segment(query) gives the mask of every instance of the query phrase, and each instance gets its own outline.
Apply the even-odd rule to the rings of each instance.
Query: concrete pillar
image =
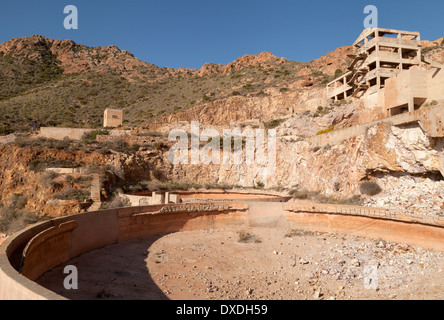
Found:
[[[91,177],[91,198],[93,201],[94,202],[100,202],[101,200],[101,187],[100,178],[99,174],[92,174]]]
[[[440,171],[443,176],[444,176],[444,154],[442,151],[442,154],[440,156]]]
[[[153,191],[151,199],[151,204],[154,205],[164,204],[164,195],[159,194]]]
[[[165,204],[169,204],[170,198],[170,193],[168,192],[165,193],[165,199],[164,197]]]
[[[173,203],[177,204],[181,202],[180,197],[179,195],[175,194],[171,194],[170,197],[170,201]]]
[[[413,99],[410,99],[410,100],[408,104],[408,108],[409,112],[413,112],[414,110],[414,103]]]

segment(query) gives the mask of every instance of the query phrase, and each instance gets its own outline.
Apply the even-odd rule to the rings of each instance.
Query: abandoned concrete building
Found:
[[[353,97],[361,99],[366,108],[378,108],[383,117],[387,117],[416,110],[427,104],[434,104],[444,100],[444,66],[423,56],[419,32],[412,32],[378,28],[364,30],[353,45],[354,49],[354,54],[348,56],[352,61],[347,72],[327,85],[327,98],[337,101]]]
[[[121,126],[123,123],[123,112],[122,110],[110,109],[106,109],[104,113],[104,128],[113,128]]]

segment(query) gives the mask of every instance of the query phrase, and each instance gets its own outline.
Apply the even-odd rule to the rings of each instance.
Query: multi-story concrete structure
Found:
[[[349,56],[352,60],[347,73],[327,84],[327,98],[337,101],[353,97],[362,99],[366,108],[379,108],[385,117],[409,111],[417,110],[428,102],[444,100],[444,72],[442,65],[423,57],[422,52],[419,32],[412,32],[378,28],[376,29],[365,29],[353,45],[355,54]]]

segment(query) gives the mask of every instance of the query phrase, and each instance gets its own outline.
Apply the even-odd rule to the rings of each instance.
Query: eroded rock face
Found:
[[[277,128],[277,149],[276,168],[267,176],[262,175],[264,166],[259,164],[249,165],[245,164],[245,157],[242,164],[172,164],[169,160],[169,148],[158,150],[142,148],[134,154],[128,155],[115,152],[105,155],[97,153],[71,152],[37,148],[22,148],[12,145],[0,147],[1,154],[0,161],[1,170],[0,193],[4,204],[15,193],[24,195],[28,200],[25,208],[32,211],[39,210],[42,215],[56,216],[81,211],[78,207],[63,206],[53,201],[49,201],[58,191],[40,183],[41,173],[32,171],[29,165],[34,159],[43,158],[69,159],[84,166],[93,165],[109,166],[119,180],[134,185],[142,181],[157,181],[192,182],[203,185],[210,184],[245,187],[256,187],[263,184],[264,188],[304,189],[337,198],[348,198],[361,193],[359,188],[363,181],[373,181],[378,183],[382,189],[381,193],[373,197],[366,197],[365,205],[438,214],[444,210],[444,182],[441,173],[443,169],[442,163],[444,139],[428,138],[419,125],[411,125],[395,127],[381,124],[368,129],[366,133],[344,141],[335,145],[315,148],[303,136],[313,135],[312,127],[317,120],[318,130],[328,126],[341,114],[339,109],[331,115],[312,119],[309,115],[289,119]],[[223,156],[222,151],[219,158],[222,162]]]
[[[6,54],[11,54],[20,62],[21,60],[28,59],[42,64],[51,55],[58,60],[65,74],[76,73],[91,70],[98,73],[117,72],[129,80],[159,80],[173,76],[183,75],[196,72],[196,70],[163,68],[138,60],[130,51],[122,50],[113,45],[106,47],[89,47],[76,43],[71,40],[55,40],[39,35],[34,35],[30,37],[15,38],[0,44],[0,51]]]
[[[423,208],[428,209],[430,204],[435,210],[440,210],[444,203],[439,190],[444,190],[441,173],[442,139],[429,139],[418,125],[412,125],[401,127],[390,127],[379,125],[369,129],[367,133],[350,139],[336,145],[315,149],[306,141],[296,141],[277,137],[277,167],[274,173],[266,177],[261,176],[259,169],[264,166],[256,165],[175,165],[169,173],[169,178],[175,180],[187,180],[199,183],[223,183],[234,186],[253,187],[262,182],[266,188],[284,187],[288,188],[295,187],[312,191],[317,191],[325,195],[344,198],[360,194],[359,187],[363,181],[370,180],[378,182],[384,191],[381,195],[367,201],[367,204],[375,205],[385,203],[392,203],[394,208],[403,208],[413,204],[407,200],[417,199],[422,195],[428,204]],[[409,189],[407,185],[416,185],[417,187]]]

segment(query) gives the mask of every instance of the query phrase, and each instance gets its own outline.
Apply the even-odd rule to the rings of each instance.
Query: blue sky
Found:
[[[206,62],[226,64],[245,54],[256,54],[262,51],[269,51],[280,57],[302,62],[311,61],[341,46],[350,45],[362,31],[365,17],[364,10],[365,5],[375,5],[378,9],[380,27],[422,32],[422,39],[433,40],[444,36],[444,0],[414,0],[327,0],[216,0],[128,0],[124,1],[104,0],[1,0],[0,11],[0,43],[12,38],[39,34],[55,39],[71,39],[78,43],[90,46],[107,46],[113,44],[124,50],[129,50],[139,59],[164,67],[177,67],[199,68]],[[63,23],[66,16],[63,12],[65,5],[75,5],[79,11],[79,30],[64,30]]]

